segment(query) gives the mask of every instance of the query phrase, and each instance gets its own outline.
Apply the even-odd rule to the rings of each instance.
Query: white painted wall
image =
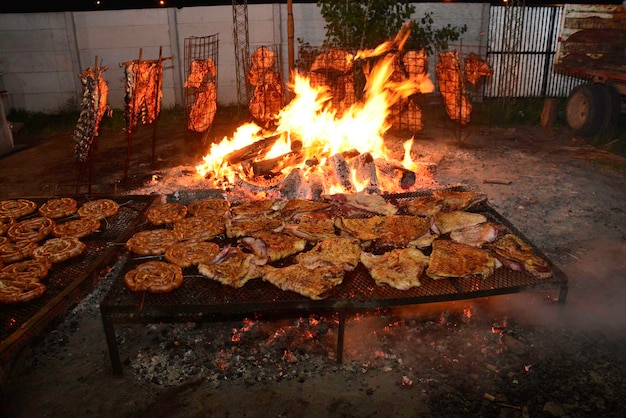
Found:
[[[14,14],[0,14],[0,77],[6,91],[6,103],[8,107],[37,112],[52,113],[79,108],[82,90],[78,74],[97,61],[109,69],[103,74],[109,85],[109,104],[116,109],[124,108],[124,72],[121,63],[138,59],[141,50],[142,60],[158,59],[160,47],[164,58],[173,57],[164,63],[163,84],[163,106],[183,105],[184,51],[184,39],[193,36],[219,35],[218,84],[218,101],[220,105],[237,103],[236,67],[233,34],[233,14],[231,6],[206,6],[201,7],[105,11]],[[461,42],[450,47],[463,49],[463,53],[476,52],[484,56],[486,44],[489,5],[478,3],[415,3],[416,9],[415,18],[421,18],[425,12],[432,12],[436,26],[452,25],[457,26],[467,25],[468,29]],[[283,4],[248,5],[248,27],[250,52],[263,45],[281,45],[283,75],[288,76],[287,5]],[[299,38],[312,45],[321,45],[325,37],[325,23],[316,4],[298,4],[293,4],[294,38]],[[430,60],[432,79],[435,59]]]

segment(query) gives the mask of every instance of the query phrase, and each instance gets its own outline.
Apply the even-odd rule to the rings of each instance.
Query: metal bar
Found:
[[[110,315],[101,312],[103,327],[105,333],[106,341],[109,353],[112,369],[113,374],[117,375],[121,375],[123,374],[119,351],[117,344],[114,325]]]
[[[558,305],[562,306],[561,307],[565,305],[566,300],[568,293],[568,285],[565,285],[561,286],[558,298]]]
[[[337,362],[341,364],[343,360],[343,356],[344,336],[345,331],[346,311],[342,309],[338,311],[339,316],[338,331],[337,342],[336,353],[337,359],[336,357]]]
[[[552,12],[550,18],[549,33],[545,50],[544,72],[544,76],[542,80],[542,84],[541,93],[543,97],[547,97],[548,86],[550,71],[550,63],[553,57],[555,31],[557,22],[556,17],[556,9],[552,9]]]
[[[154,118],[152,135],[151,158],[151,167],[154,168],[155,166],[155,161],[156,143],[158,119],[160,111],[159,94],[159,87],[161,83],[162,75],[162,63],[163,59],[162,54],[162,46],[160,46],[157,72],[155,85],[154,98],[155,107],[154,110]]]

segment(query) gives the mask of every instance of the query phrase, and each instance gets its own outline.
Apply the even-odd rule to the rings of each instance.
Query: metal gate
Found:
[[[570,90],[581,82],[578,79],[554,73],[553,69],[557,43],[559,26],[563,8],[559,6],[492,6],[490,10],[487,60],[493,68],[493,76],[485,83],[484,97],[525,97],[567,97]]]

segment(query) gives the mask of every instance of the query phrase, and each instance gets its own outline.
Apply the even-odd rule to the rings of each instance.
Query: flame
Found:
[[[254,123],[248,123],[239,127],[231,140],[225,136],[221,142],[210,145],[209,153],[203,157],[204,163],[196,166],[196,171],[202,176],[212,173],[214,178],[224,177],[228,182],[233,183],[237,173],[234,167],[230,167],[224,157],[233,151],[241,148],[262,138],[257,134],[263,129]]]
[[[390,108],[401,99],[419,92],[427,93],[435,89],[428,77],[397,80],[392,79],[394,68],[393,63],[409,35],[409,25],[405,25],[395,39],[385,42],[372,50],[359,51],[353,56],[347,56],[354,61],[377,57],[370,71],[366,67],[366,83],[363,98],[339,115],[332,105],[332,97],[327,86],[312,86],[308,78],[296,72],[292,75],[293,83],[289,86],[295,94],[293,99],[277,114],[274,136],[278,138],[263,159],[274,158],[286,155],[293,150],[293,141],[301,142],[301,161],[283,168],[282,174],[287,175],[292,170],[300,168],[308,175],[324,173],[324,168],[329,162],[328,158],[349,151],[356,151],[361,154],[369,153],[373,159],[384,158],[389,159],[392,154],[383,142],[383,136],[391,126],[389,120]],[[231,139],[225,137],[221,142],[211,146],[202,163],[196,166],[197,173],[206,178],[210,178],[219,184],[228,183],[233,184],[236,178],[246,177],[238,165],[229,165],[226,157],[231,153],[262,139],[262,128],[252,122],[238,128]],[[365,191],[370,185],[367,179],[358,180],[353,168],[349,179],[352,185],[332,183],[327,176],[323,177],[325,194]],[[410,169],[415,166],[410,155],[412,140],[405,147],[403,165]]]
[[[417,169],[417,165],[413,160],[411,156],[411,150],[413,145],[414,139],[415,138],[412,138],[404,142],[403,146],[404,152],[404,156],[402,161],[402,165],[408,169],[411,170],[415,171]]]

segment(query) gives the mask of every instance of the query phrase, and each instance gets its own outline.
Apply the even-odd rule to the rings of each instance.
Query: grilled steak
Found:
[[[518,236],[508,233],[498,240],[486,246],[493,250],[504,264],[513,269],[517,269],[521,268],[536,277],[541,278],[549,278],[553,276],[553,272],[548,262],[535,254],[532,246],[525,242]]]
[[[282,290],[292,291],[315,300],[323,299],[323,293],[342,283],[344,276],[344,269],[338,265],[319,265],[308,267],[305,265],[295,264],[282,268],[278,268],[268,265],[263,267],[263,280],[271,283]]]
[[[419,278],[429,263],[429,257],[425,255],[419,250],[410,248],[408,249],[396,249],[380,255],[376,255],[365,252],[361,253],[360,260],[369,271],[375,282],[380,286],[387,285],[400,290],[406,290],[412,287],[416,287],[421,285]]]
[[[240,288],[248,281],[252,279],[261,277],[261,266],[258,264],[263,264],[265,261],[256,259],[254,254],[246,253],[237,248],[230,250],[226,256],[222,258],[217,262],[207,264],[203,263],[198,265],[199,272],[206,277],[219,282],[219,283],[236,288]]]
[[[269,231],[259,231],[254,233],[249,237],[244,237],[241,241],[244,246],[252,251],[257,256],[262,258],[265,257],[271,262],[286,258],[303,250],[307,244],[307,240],[281,233],[277,233]]]
[[[296,263],[311,268],[321,265],[338,265],[348,271],[353,269],[358,263],[361,250],[358,240],[344,237],[332,237],[324,240],[318,243],[309,251],[298,254],[295,258]]]
[[[439,213],[434,215],[433,229],[435,233],[441,234],[445,234],[455,230],[461,229],[488,221],[487,218],[482,214],[460,211],[451,211],[453,212]]]
[[[434,279],[438,279],[456,277],[462,278],[476,275],[481,277],[486,278],[492,275],[498,266],[495,257],[485,250],[447,240],[438,239],[432,242],[432,252],[430,256],[430,262],[425,274]]]

